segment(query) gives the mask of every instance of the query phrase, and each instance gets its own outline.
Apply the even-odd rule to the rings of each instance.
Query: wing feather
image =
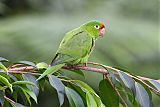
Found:
[[[93,40],[91,36],[88,35],[90,35],[87,31],[80,29],[75,29],[75,30],[68,32],[65,36],[61,42],[58,50],[57,51],[56,56],[52,62],[53,64],[56,60],[57,63],[57,61],[65,59],[65,56],[67,56],[66,60],[71,60],[73,61],[84,57],[89,54],[92,49],[93,45]]]

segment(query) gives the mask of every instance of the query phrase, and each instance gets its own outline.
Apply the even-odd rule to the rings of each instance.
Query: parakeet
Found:
[[[54,58],[51,63],[51,66],[64,63],[67,64],[83,64],[87,63],[89,57],[91,53],[92,52],[95,45],[95,41],[96,41],[98,37],[103,37],[105,33],[105,27],[103,23],[98,21],[97,21],[93,20],[95,21],[90,21],[84,24],[79,27],[72,30],[65,34],[65,35],[61,42]]]

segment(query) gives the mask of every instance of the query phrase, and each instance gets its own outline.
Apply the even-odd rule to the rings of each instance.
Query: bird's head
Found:
[[[92,36],[96,39],[96,38],[100,36],[101,37],[103,37],[105,33],[105,26],[102,22],[96,21],[91,21],[89,22],[88,22],[83,25],[82,25],[91,35]]]

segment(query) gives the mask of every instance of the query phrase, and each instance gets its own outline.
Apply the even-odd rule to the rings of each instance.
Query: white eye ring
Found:
[[[93,26],[97,29],[99,29],[101,27],[98,25]]]

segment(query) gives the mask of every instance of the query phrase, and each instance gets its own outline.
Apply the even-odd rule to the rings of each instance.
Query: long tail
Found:
[[[61,64],[70,62],[74,60],[74,58],[68,55],[66,55],[62,54],[64,55],[57,53],[51,63],[51,66],[54,66],[58,64]]]
[[[52,66],[56,65],[57,60],[56,62],[56,60],[58,56],[58,55],[57,53],[51,62],[50,66],[51,65]]]

